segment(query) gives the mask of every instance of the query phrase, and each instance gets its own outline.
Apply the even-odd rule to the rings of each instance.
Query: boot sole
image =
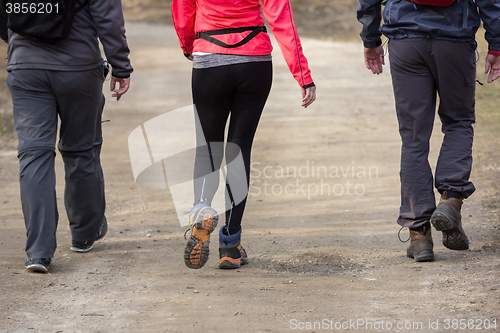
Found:
[[[201,250],[199,250],[200,240],[192,235],[186,245],[184,253],[184,262],[187,267],[193,269],[200,269],[205,265],[208,260],[209,254],[209,247],[210,241],[206,241],[201,244]],[[199,252],[200,257],[199,259],[199,263],[197,264],[192,263],[193,256],[197,256]]]
[[[31,272],[40,273],[46,273],[48,272],[48,268],[41,264],[32,264],[27,266],[26,265],[26,269]]]
[[[235,259],[227,257],[220,259],[219,269],[235,269],[240,268],[242,263],[241,258]]]
[[[469,250],[469,242],[467,237],[464,232],[460,230],[458,226],[452,222],[452,217],[446,214],[439,212],[435,213],[431,217],[431,222],[435,229],[442,232],[443,236],[442,242],[445,247],[452,250]]]
[[[190,220],[190,224],[197,228],[199,230],[204,229],[208,231],[208,235],[212,233],[216,227],[218,223],[218,214],[214,208],[207,206],[203,207],[196,212],[195,212],[193,217]],[[206,224],[204,225],[204,221],[209,219],[211,218],[212,220],[212,224],[205,229]],[[205,214],[210,214],[211,217],[209,217],[205,218]]]
[[[188,268],[197,269],[202,268],[208,260],[209,254],[209,247],[210,241],[208,240],[200,244],[200,239],[199,239],[193,235],[191,235],[185,247],[184,256],[184,263]],[[207,206],[200,209],[193,218],[193,229],[202,230],[206,230],[208,237],[214,230],[218,223],[218,213],[212,208]],[[195,257],[200,256],[199,261],[197,264],[192,263],[193,257]],[[211,219],[211,223],[206,222]]]
[[[424,253],[415,254],[411,253],[413,252],[407,251],[407,256],[414,259],[416,263],[417,262],[429,262],[434,261],[434,255],[432,251],[423,251]]]

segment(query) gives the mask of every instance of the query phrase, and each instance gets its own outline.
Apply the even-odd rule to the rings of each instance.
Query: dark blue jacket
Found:
[[[489,45],[489,50],[500,51],[500,2],[496,0],[460,0],[447,7],[441,7],[418,5],[406,0],[388,0],[385,4],[385,8],[383,13],[384,25],[380,26],[382,17],[381,10],[382,0],[359,0],[357,15],[358,20],[364,25],[360,35],[366,47],[372,48],[381,44],[381,34],[391,39],[416,38],[431,38],[455,41],[469,41],[475,39],[475,34],[482,20],[486,31],[485,37]]]

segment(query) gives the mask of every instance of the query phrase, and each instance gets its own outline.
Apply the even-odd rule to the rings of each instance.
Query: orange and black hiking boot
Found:
[[[218,215],[215,209],[204,203],[199,204],[194,206],[190,212],[189,217],[191,228],[191,234],[186,245],[184,255],[184,261],[187,267],[197,269],[203,267],[208,260],[209,252],[210,235],[218,224]]]
[[[245,250],[241,245],[241,230],[236,233],[237,234],[229,235],[224,234],[225,227],[221,227],[219,234],[219,252],[220,256],[219,267],[221,269],[233,269],[238,268],[249,263],[249,259],[248,258]]]

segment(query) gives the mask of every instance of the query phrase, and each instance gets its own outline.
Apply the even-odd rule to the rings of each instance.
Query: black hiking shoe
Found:
[[[221,227],[219,234],[219,253],[220,257],[219,266],[220,269],[235,269],[240,267],[249,263],[249,259],[245,250],[241,245],[241,229],[238,233],[231,235],[225,235],[223,231],[225,227]]]
[[[71,250],[76,252],[83,253],[88,252],[93,248],[95,241],[102,239],[106,234],[108,230],[108,226],[107,221],[105,218],[100,228],[98,235],[96,239],[92,241],[77,241],[73,240],[72,243]]]
[[[449,203],[446,201],[451,200],[459,200],[457,199],[449,199],[447,200],[443,200],[439,203],[430,220],[432,224],[437,231],[442,231],[443,235],[442,243],[447,248],[454,250],[465,250],[469,249],[469,241],[462,227],[461,220],[461,213]]]
[[[51,258],[27,258],[26,262],[25,263],[25,267],[28,271],[32,272],[41,273],[47,273],[49,267],[51,263]]]

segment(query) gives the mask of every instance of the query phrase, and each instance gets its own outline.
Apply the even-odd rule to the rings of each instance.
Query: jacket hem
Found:
[[[54,71],[83,71],[95,69],[103,64],[104,60],[100,58],[100,60],[94,63],[86,65],[75,66],[61,65],[46,64],[34,63],[20,63],[9,64],[5,67],[7,71],[27,69],[53,70]]]

